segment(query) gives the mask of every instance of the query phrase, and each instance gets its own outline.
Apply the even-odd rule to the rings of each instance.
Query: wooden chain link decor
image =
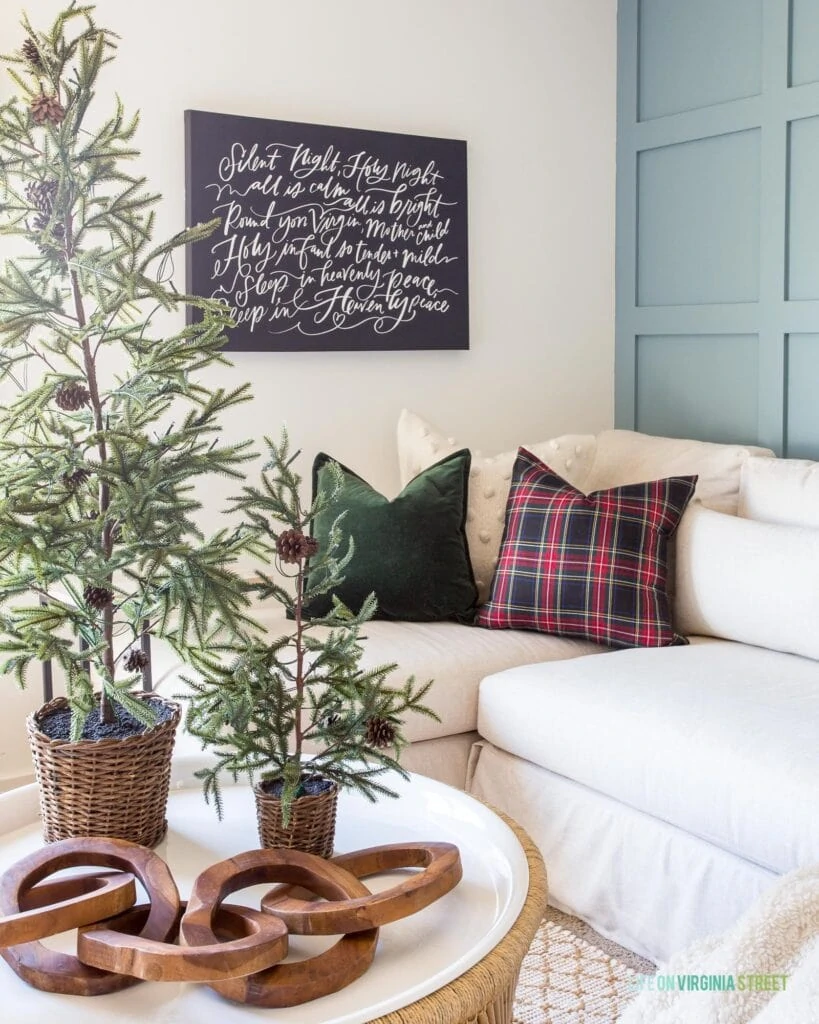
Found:
[[[421,910],[453,889],[463,874],[457,847],[446,843],[412,843],[381,846],[342,855],[331,860],[289,849],[252,850],[209,867],[196,878],[187,904],[182,902],[168,865],[151,849],[119,839],[80,837],[56,842],[20,860],[0,876],[0,955],[24,981],[43,991],[79,995],[97,995],[117,991],[143,980],[204,983],[231,1001],[262,1007],[290,1007],[338,991],[362,975],[374,960],[379,928]],[[299,962],[282,963],[288,952],[288,934],[341,935],[340,940],[324,953]],[[423,869],[387,890],[373,895],[359,879],[408,866]],[[263,898],[261,911],[222,901],[232,893],[251,885],[282,882]],[[51,951],[38,940],[78,927],[77,956]],[[45,878],[62,869],[84,866],[112,869],[46,882]],[[150,903],[136,906],[136,879],[143,885]]]

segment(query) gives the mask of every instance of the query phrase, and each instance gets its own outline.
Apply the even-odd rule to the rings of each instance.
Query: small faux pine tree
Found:
[[[403,718],[408,712],[437,717],[423,702],[433,682],[417,684],[412,677],[396,688],[387,684],[396,664],[363,669],[360,629],[376,612],[376,595],[370,596],[356,615],[334,597],[330,614],[312,620],[306,616],[311,600],[336,590],[354,550],[340,515],[334,520],[324,551],[307,531],[318,516],[330,515],[344,480],[339,466],[331,463],[332,486],[320,489],[307,509],[300,499],[301,481],[285,430],[278,445],[266,438],[269,454],[259,487],[246,486],[234,505],[246,515],[259,540],[287,587],[262,570],[250,588],[260,603],[272,599],[285,607],[293,628],[272,639],[247,630],[233,643],[197,656],[200,679],[186,679],[192,690],[185,723],[188,731],[214,750],[215,764],[197,773],[221,817],[220,775],[257,777],[281,799],[283,819],[287,827],[293,802],[323,780],[361,793],[371,799],[397,795],[379,778],[391,768],[406,776],[397,759],[406,741],[402,732]]]
[[[152,241],[157,197],[125,165],[139,153],[133,146],[138,118],[127,118],[118,98],[111,113],[98,114],[96,92],[101,71],[115,56],[116,36],[94,24],[92,7],[71,3],[45,32],[36,31],[24,16],[20,50],[3,58],[17,92],[0,107],[0,230],[24,255],[6,261],[0,279],[0,649],[21,685],[32,662],[51,660],[62,668],[72,709],[72,739],[78,739],[99,689],[101,720],[113,722],[117,704],[148,725],[151,711],[130,693],[146,663],[138,642],[146,630],[168,639],[182,657],[209,641],[217,620],[229,628],[241,618],[246,601],[232,564],[248,538],[239,531],[204,537],[192,517],[199,507],[191,485],[207,473],[243,477],[238,465],[252,456],[247,443],[224,444],[219,435],[221,413],[250,397],[249,389],[211,389],[196,380],[200,370],[226,361],[221,353],[228,318],[223,305],[179,293],[171,281],[174,253],[210,235],[217,222],[186,229],[160,244]],[[188,304],[200,310],[199,322],[160,335],[153,324],[157,313],[181,310]]]

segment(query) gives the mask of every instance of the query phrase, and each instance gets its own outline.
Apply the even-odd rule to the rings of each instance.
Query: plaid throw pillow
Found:
[[[682,476],[583,494],[526,449],[520,448],[515,465],[507,505],[505,531],[489,601],[479,611],[476,624],[490,628],[518,628],[588,639],[613,647],[663,646],[688,642],[673,632],[667,590],[667,545],[694,491],[697,476]]]

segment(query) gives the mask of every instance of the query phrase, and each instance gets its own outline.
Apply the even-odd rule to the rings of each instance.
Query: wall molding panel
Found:
[[[819,404],[813,397],[819,384],[819,0],[620,0],[618,11],[618,86],[615,423],[620,427],[707,440],[764,444],[783,455],[819,458]]]

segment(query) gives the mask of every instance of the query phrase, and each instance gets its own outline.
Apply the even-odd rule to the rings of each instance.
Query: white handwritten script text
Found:
[[[458,203],[435,160],[386,160],[363,148],[347,151],[334,144],[319,148],[280,142],[246,143],[225,141],[224,151],[204,185],[209,209],[222,220],[219,230],[210,238],[211,296],[226,301],[237,324],[253,334],[295,332],[309,337],[367,326],[377,334],[388,334],[424,314],[447,315],[457,294],[446,267],[462,259],[450,237]]]

